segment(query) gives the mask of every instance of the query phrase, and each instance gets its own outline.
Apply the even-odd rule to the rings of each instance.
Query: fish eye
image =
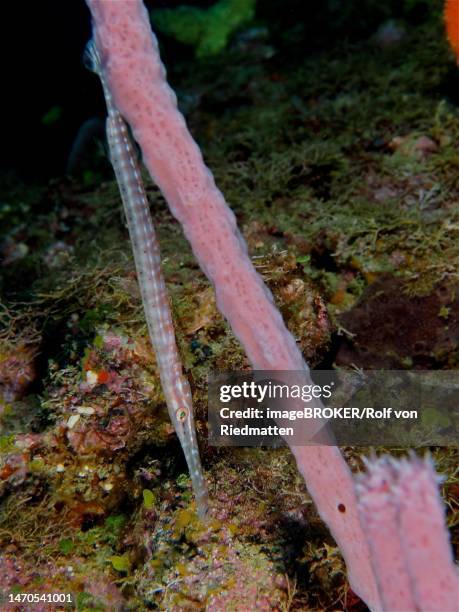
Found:
[[[188,413],[188,411],[184,408],[179,408],[176,412],[176,416],[178,420],[178,421],[183,422],[186,420]]]

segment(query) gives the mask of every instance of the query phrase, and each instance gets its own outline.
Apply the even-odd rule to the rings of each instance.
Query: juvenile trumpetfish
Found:
[[[208,509],[208,497],[200,460],[193,415],[192,398],[189,384],[182,371],[182,366],[176,343],[167,289],[162,272],[159,246],[142,180],[134,146],[126,123],[114,103],[107,83],[99,54],[94,41],[89,42],[86,52],[86,56],[91,68],[101,79],[108,113],[106,130],[110,159],[116,176],[122,199],[133,251],[147,325],[159,368],[160,378],[170,417],[181,444],[191,476],[199,517],[204,518]]]

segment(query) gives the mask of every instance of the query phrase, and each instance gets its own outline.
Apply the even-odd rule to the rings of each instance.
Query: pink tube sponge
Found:
[[[274,305],[272,296],[252,266],[245,242],[239,232],[234,215],[216,186],[212,175],[205,165],[200,150],[188,130],[183,117],[177,108],[175,95],[165,79],[165,71],[159,56],[156,40],[151,30],[147,12],[140,0],[127,0],[120,2],[101,0],[88,0],[94,23],[94,37],[100,54],[105,76],[116,106],[131,127],[133,134],[141,149],[144,163],[165,197],[175,217],[179,220],[201,266],[215,287],[218,308],[228,319],[236,336],[242,339],[250,361],[259,369],[274,370],[303,370],[304,362],[293,337],[286,329],[280,314]]]
[[[105,79],[116,106],[129,125],[142,151],[144,163],[166,199],[173,214],[180,222],[201,267],[215,288],[218,307],[243,345],[254,368],[258,370],[285,370],[304,373],[304,383],[309,381],[309,370],[293,337],[286,327],[270,292],[252,265],[245,242],[238,229],[234,215],[227,205],[212,176],[176,105],[176,97],[166,81],[155,38],[151,31],[148,15],[141,0],[126,0],[119,2],[108,0],[87,0],[93,19],[93,32]],[[353,590],[374,610],[380,610],[379,598],[370,563],[368,546],[360,525],[353,481],[348,467],[338,449],[333,446],[292,448],[300,470],[321,515],[338,543],[346,561]]]
[[[429,458],[422,460],[414,455],[409,459],[397,460],[385,457],[368,463],[368,471],[357,478],[357,489],[361,519],[367,536],[372,557],[372,562],[384,611],[392,612],[422,611],[429,612],[457,612],[459,608],[459,576],[453,561],[449,538],[444,519],[444,511],[438,489],[438,477]]]

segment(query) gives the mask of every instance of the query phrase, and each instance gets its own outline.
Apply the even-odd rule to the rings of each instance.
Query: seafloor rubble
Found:
[[[198,521],[185,463],[166,411],[145,324],[117,187],[99,148],[87,152],[87,163],[78,176],[56,179],[45,186],[22,185],[4,176],[0,220],[3,229],[0,326],[0,585],[3,591],[73,592],[78,610],[154,609],[183,610],[365,610],[363,603],[349,590],[340,553],[316,513],[288,450],[216,449],[206,444],[206,388],[208,371],[248,368],[244,353],[216,309],[213,293],[155,186],[148,182],[148,192],[161,243],[164,269],[172,301],[179,347],[192,388],[204,468],[209,485],[212,517],[206,526]],[[406,23],[397,40],[384,41],[367,32],[353,40],[335,40],[290,63],[288,52],[295,56],[295,35],[267,46],[266,38],[240,38],[222,54],[195,64],[192,76],[185,61],[171,75],[190,125],[221,188],[237,216],[257,268],[273,292],[280,309],[310,365],[398,368],[457,368],[459,359],[459,184],[459,117],[454,90],[457,79],[438,16],[434,15],[411,27]],[[445,478],[442,487],[454,544],[457,549],[458,500],[457,453],[454,449],[430,448],[438,470]],[[360,469],[366,449],[343,449],[352,468]]]

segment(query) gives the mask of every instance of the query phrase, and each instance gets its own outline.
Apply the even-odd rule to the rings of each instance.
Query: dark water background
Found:
[[[0,29],[2,64],[2,144],[0,148],[0,168],[18,174],[21,179],[45,181],[51,177],[62,175],[72,143],[79,128],[87,118],[104,115],[104,106],[99,83],[85,68],[82,60],[83,52],[91,31],[89,13],[84,0],[44,0],[40,2],[3,2]],[[305,55],[332,46],[338,38],[357,39],[370,35],[384,19],[402,18],[411,24],[421,23],[434,6],[440,7],[442,2],[398,0],[258,0],[254,25],[268,27],[269,41],[276,49],[276,55],[268,60],[274,69],[278,66],[300,62]],[[159,35],[163,60],[167,66],[170,80],[174,86],[175,67],[181,63],[195,61],[188,47]],[[182,4],[204,7],[214,4],[211,0],[146,0],[147,8],[170,8]],[[59,110],[59,119],[51,124],[44,124],[43,119],[52,108]]]

